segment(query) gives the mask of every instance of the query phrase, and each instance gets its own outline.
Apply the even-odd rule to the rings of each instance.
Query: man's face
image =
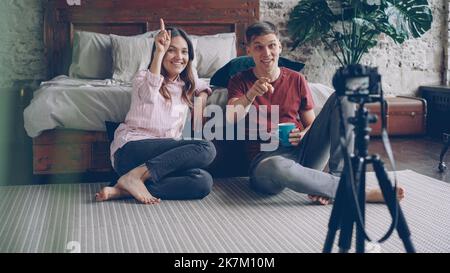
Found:
[[[279,40],[275,34],[269,34],[265,35],[259,36],[254,37],[250,44],[247,48],[247,54],[253,57],[255,63],[257,68],[264,71],[270,71],[278,66],[278,62],[279,56],[281,52],[281,44]]]

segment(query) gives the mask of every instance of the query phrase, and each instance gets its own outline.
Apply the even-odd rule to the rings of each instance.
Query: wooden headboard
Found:
[[[124,36],[140,34],[159,28],[159,18],[163,18],[167,26],[175,26],[183,28],[190,34],[203,35],[228,32],[235,32],[237,36],[237,51],[239,56],[244,54],[245,27],[259,19],[259,0],[129,0],[48,0],[46,8],[44,23],[44,34],[45,47],[48,64],[48,78],[66,73],[71,60],[71,47],[74,30],[83,30],[109,34],[126,35]],[[82,5],[68,5],[77,3],[78,2]]]

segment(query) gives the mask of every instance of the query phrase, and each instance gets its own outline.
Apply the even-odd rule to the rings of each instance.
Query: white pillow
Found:
[[[308,86],[310,87],[311,92],[315,106],[313,110],[317,116],[319,114],[330,95],[335,91],[334,89],[328,86],[318,83],[314,83],[308,82]]]
[[[197,41],[194,61],[199,77],[204,78],[211,78],[214,73],[237,55],[236,48],[236,37],[235,33],[223,33],[219,34],[201,36],[191,35],[191,39]]]
[[[189,37],[192,43],[194,54],[194,59],[192,60],[191,67],[195,78],[200,78],[198,74],[197,67],[197,53],[196,53],[198,41],[197,39],[192,38],[192,35],[189,35]]]
[[[147,69],[150,63],[152,47],[154,42],[154,38],[134,37],[124,37],[111,34],[110,36],[112,45],[113,73],[112,79],[123,82],[130,82],[138,71]]]
[[[75,31],[73,40],[72,61],[69,70],[69,76],[75,78],[104,79],[111,78],[112,74],[112,59],[111,40],[109,35],[98,33],[83,31]],[[146,33],[134,36],[135,37],[153,37],[156,35],[157,31],[146,32]]]

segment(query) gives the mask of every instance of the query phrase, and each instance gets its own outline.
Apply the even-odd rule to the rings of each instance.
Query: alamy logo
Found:
[[[81,6],[81,0],[66,0],[67,4],[70,6]]]
[[[66,253],[80,253],[81,251],[81,246],[80,242],[76,241],[71,241],[66,244],[66,250],[65,248]]]
[[[271,105],[269,111],[269,107],[265,105],[260,105],[257,109],[253,104],[246,108],[240,105],[235,106],[227,105],[224,110],[220,106],[211,104],[205,107],[203,113],[203,117],[210,118],[204,125],[201,119],[194,118],[194,138],[200,139],[211,140],[258,140],[263,141],[260,145],[260,151],[273,151],[277,149],[279,144],[278,138],[277,125],[279,121],[279,105]],[[237,121],[229,123],[225,116],[233,116],[238,113],[245,113],[248,118],[248,124],[243,117]],[[191,138],[191,122],[186,122],[182,132],[182,138],[187,139]],[[176,117],[181,114],[186,113],[178,109],[174,109],[171,116]],[[192,120],[191,111],[187,108],[187,121]],[[196,96],[194,99],[194,105],[201,102]],[[268,123],[272,124],[271,128],[268,128]]]

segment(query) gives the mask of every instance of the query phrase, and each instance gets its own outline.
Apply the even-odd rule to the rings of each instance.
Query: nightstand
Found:
[[[447,152],[450,145],[450,134],[444,133],[443,136],[444,147],[443,148],[441,151],[440,158],[440,160],[438,168],[440,172],[444,172],[447,168],[446,163],[445,165],[444,159],[446,152]]]

